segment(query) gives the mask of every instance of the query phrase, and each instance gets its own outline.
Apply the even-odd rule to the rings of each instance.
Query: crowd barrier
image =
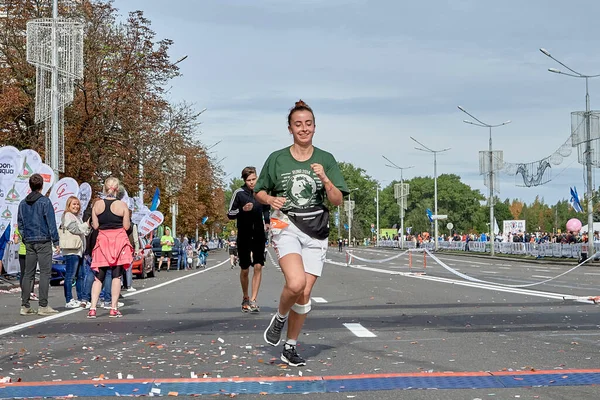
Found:
[[[540,244],[534,243],[516,243],[494,242],[494,249],[496,253],[505,254],[521,255],[537,257],[580,258],[582,247],[587,248],[586,244],[580,243],[569,244],[553,243],[544,243]],[[484,242],[472,241],[468,243],[460,241],[443,241],[438,244],[438,249],[445,250],[479,252],[483,253],[492,251],[490,242]],[[380,240],[379,247],[388,247],[401,248],[399,241],[385,240]],[[428,242],[420,245],[421,248],[425,248],[432,250],[436,247],[433,242]],[[409,249],[417,247],[415,242],[404,242],[403,249]]]

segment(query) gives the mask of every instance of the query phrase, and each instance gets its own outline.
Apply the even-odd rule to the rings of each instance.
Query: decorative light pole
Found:
[[[592,169],[593,165],[592,154],[592,141],[599,139],[598,132],[592,132],[591,125],[591,117],[590,102],[588,86],[589,79],[599,77],[600,74],[594,75],[584,75],[572,69],[562,62],[553,57],[546,49],[540,47],[540,51],[545,55],[558,63],[570,71],[572,73],[563,72],[555,68],[549,68],[548,71],[554,73],[576,78],[580,78],[585,79],[586,93],[585,97],[586,105],[586,109],[584,114],[585,124],[585,135],[582,139],[578,137],[577,143],[573,142],[573,146],[579,146],[579,162],[585,165],[586,169],[586,181],[587,189],[586,193],[587,201],[588,225],[588,257],[594,256],[594,236],[593,203],[593,178]],[[573,124],[573,117],[577,117],[578,111],[572,114],[572,126]],[[599,155],[596,153],[596,162],[597,164]],[[584,160],[580,159],[583,152]],[[576,126],[574,130],[576,132],[579,128]],[[572,136],[577,136],[574,132]]]
[[[409,184],[404,184],[403,179],[403,169],[410,169],[415,166],[401,167],[397,165],[386,157],[382,155],[383,158],[391,164],[386,164],[388,167],[400,170],[401,176],[401,182],[395,193],[399,208],[401,224],[400,225],[400,233],[399,237],[400,241],[400,248],[402,249],[404,245],[404,221],[405,211],[407,207],[407,197],[409,193]]]
[[[354,189],[349,190],[349,199],[346,203],[346,211],[348,215],[348,223],[349,227],[348,238],[348,246],[351,247],[352,243],[352,239],[351,241],[352,235],[352,226],[353,212],[355,207],[355,203],[351,199],[352,192],[358,190],[358,188],[354,188]]]
[[[410,138],[422,147],[415,147],[415,149],[425,152],[432,153],[434,157],[434,217],[434,242],[435,250],[437,251],[439,246],[438,221],[439,217],[438,213],[437,194],[437,154],[440,153],[445,152],[450,150],[450,148],[445,148],[441,150],[433,150],[420,142],[411,136]]]
[[[489,190],[490,221],[490,232],[491,256],[494,256],[495,252],[494,245],[495,235],[494,228],[495,230],[494,215],[494,156],[492,148],[492,128],[503,126],[512,122],[509,120],[499,124],[493,125],[483,122],[465,110],[462,106],[458,106],[459,110],[460,110],[478,122],[474,122],[467,120],[463,120],[464,123],[470,124],[476,126],[487,128],[489,129],[489,142],[488,161]],[[480,165],[480,172],[484,172],[482,169],[482,165]]]

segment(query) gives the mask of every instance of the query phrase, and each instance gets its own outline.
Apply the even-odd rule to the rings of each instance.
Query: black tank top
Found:
[[[111,206],[117,199],[108,200],[104,198],[105,209],[102,213],[98,215],[99,230],[103,230],[123,228],[123,217],[115,215],[111,210]]]

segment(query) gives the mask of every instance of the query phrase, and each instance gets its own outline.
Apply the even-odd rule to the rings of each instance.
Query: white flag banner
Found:
[[[57,227],[60,226],[62,216],[64,213],[66,207],[66,203],[69,197],[73,196],[77,197],[79,193],[79,184],[72,178],[67,177],[59,180],[51,189],[49,197],[54,209]]]
[[[163,214],[159,211],[152,211],[142,219],[138,225],[138,232],[140,236],[145,236],[152,232],[152,231],[160,226],[164,220]]]
[[[45,196],[48,192],[55,182],[55,174],[51,167],[45,164],[42,164],[40,168],[38,173],[41,175],[44,181],[42,192],[41,194]]]
[[[0,148],[0,184],[7,186],[12,186],[13,182],[17,178],[21,164],[21,159],[22,157],[20,151],[16,148],[12,146],[5,146]]]
[[[4,232],[6,228],[11,227],[11,234],[10,232],[11,238],[14,233],[15,226],[17,219],[18,207],[18,203],[4,203],[0,209],[0,232]]]
[[[133,205],[131,221],[135,224],[139,225],[139,224],[144,217],[150,213],[150,209],[144,205],[139,196],[132,198]]]
[[[0,225],[4,224],[6,228],[5,220],[12,220],[12,211],[8,208],[10,204],[18,203],[20,199],[14,184],[20,168],[21,154],[15,147],[10,146],[0,147],[0,217],[2,221]],[[6,199],[11,199],[7,206]]]
[[[88,205],[91,199],[92,193],[92,189],[90,184],[86,182],[84,182],[79,188],[78,199],[79,197],[81,207],[80,209],[79,216],[82,217],[84,212]]]
[[[15,185],[17,193],[21,200],[25,198],[30,193],[29,178],[35,173],[39,173],[43,164],[40,155],[36,151],[29,149],[20,151],[22,158],[18,174],[15,181]]]
[[[20,152],[22,159],[18,174],[17,179],[28,181],[29,178],[35,173],[39,173],[41,167],[43,163],[40,155],[35,151],[31,149],[27,149]]]

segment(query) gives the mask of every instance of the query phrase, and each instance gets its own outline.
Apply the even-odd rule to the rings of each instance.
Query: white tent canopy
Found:
[[[600,222],[594,222],[593,225],[593,232],[598,231],[600,232]],[[583,233],[587,233],[588,231],[588,223],[581,228],[581,232]]]

